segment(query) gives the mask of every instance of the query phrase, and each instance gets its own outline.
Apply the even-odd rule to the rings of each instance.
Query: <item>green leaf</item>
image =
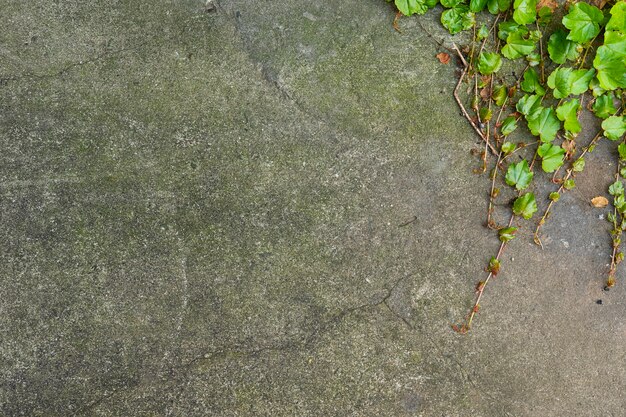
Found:
[[[475,12],[479,12],[483,10],[486,6],[487,4],[487,0],[470,0],[470,11]]]
[[[536,136],[539,136],[542,142],[550,142],[554,140],[561,124],[557,117],[556,117],[554,109],[550,107],[551,108],[543,108],[539,114],[533,118],[527,119],[529,128],[532,134]]]
[[[615,114],[617,110],[614,105],[614,98],[613,93],[606,93],[608,94],[601,95],[596,98],[592,108],[593,111],[596,116],[605,119],[610,116]]]
[[[446,27],[452,35],[471,28],[475,22],[475,15],[470,11],[468,6],[460,4],[453,8],[444,11],[441,16],[441,22],[444,27]]]
[[[619,1],[611,8],[610,13],[612,17],[610,19],[607,23],[605,30],[610,31],[618,31],[626,33],[626,2],[622,1]]]
[[[585,164],[585,159],[582,157],[579,158],[573,162],[572,167],[573,171],[576,172],[581,172],[584,170]]]
[[[618,212],[619,210],[620,214],[624,213],[625,210],[626,212],[626,199],[624,199],[624,191],[622,187],[622,192],[621,194],[617,194],[613,200],[613,204],[617,210]],[[615,218],[612,219],[615,220]]]
[[[530,219],[537,210],[537,206],[534,194],[532,193],[526,193],[519,197],[514,201],[513,208],[513,212],[517,215],[521,216],[525,219]]]
[[[546,25],[550,23],[552,19],[553,15],[553,11],[548,7],[546,6],[542,6],[538,11],[538,18],[537,22],[541,25]]]
[[[570,190],[574,188],[575,188],[575,182],[573,179],[569,179],[565,181],[564,180],[563,186],[566,190]]]
[[[499,230],[499,237],[500,241],[505,242],[505,243],[510,241],[513,240],[518,229],[517,227],[506,227]]]
[[[557,192],[551,192],[549,195],[549,199],[555,202],[557,202],[560,198],[560,194]]]
[[[517,33],[523,37],[527,35],[530,31],[524,26],[519,26],[516,22],[510,21],[505,21],[498,25],[499,30],[498,31],[498,36],[501,40],[506,41],[510,33]]]
[[[614,183],[610,185],[608,190],[610,195],[614,196],[623,195],[624,193],[624,189],[623,185],[621,181],[615,181]]]
[[[550,88],[554,90],[553,94],[555,98],[562,98],[568,96],[570,92],[571,87],[569,81],[569,76],[571,75],[572,69],[570,68],[557,68],[552,72],[548,78],[547,83]]]
[[[501,86],[496,87],[493,92],[492,94],[492,98],[498,106],[503,106],[505,102],[508,95],[507,87],[503,85],[499,85]]]
[[[485,24],[483,24],[479,30],[478,30],[476,38],[479,41],[484,39],[488,37],[489,35],[489,30]],[[471,3],[470,5],[470,11],[471,9]]]
[[[501,132],[503,136],[507,136],[513,132],[517,127],[517,122],[515,118],[511,116],[506,118],[502,121]],[[503,151],[504,149],[504,144],[503,146]],[[511,142],[506,142],[509,143]]]
[[[514,143],[510,142],[507,141],[502,144],[502,146],[501,150],[506,154],[508,154],[514,151],[516,147],[516,146]]]
[[[604,46],[615,54],[620,57],[626,56],[626,50],[624,46],[626,45],[626,34],[622,32],[614,31],[606,31],[604,38]]]
[[[529,33],[528,39],[536,43],[542,38],[542,34],[541,31],[537,30],[531,30]]]
[[[533,52],[526,56],[526,59],[529,65],[532,67],[538,66],[541,62],[541,58],[540,54],[536,51]]]
[[[606,91],[606,90],[601,87],[597,77],[596,77],[591,80],[589,87],[594,97],[597,97],[607,92]]]
[[[578,58],[579,54],[578,44],[567,39],[567,32],[561,29],[553,33],[550,37],[548,43],[548,52],[551,60],[556,63],[563,64],[568,60],[574,61]]]
[[[530,95],[526,94],[519,100],[516,106],[517,111],[526,116],[527,119],[533,118],[537,116],[542,110],[541,104],[541,97],[538,95]]]
[[[553,93],[554,97],[559,99],[564,98],[572,94],[581,94],[589,88],[589,84],[595,73],[595,69],[583,70],[585,69],[573,70],[570,68],[557,68],[549,75],[547,82],[548,86],[554,90]]]
[[[427,5],[425,4],[423,0],[395,0],[395,4],[397,8],[402,14],[406,16],[410,16],[414,14],[418,14],[420,15],[425,13],[428,9]]]
[[[618,140],[626,131],[626,118],[623,116],[610,116],[602,122],[602,128],[604,131],[604,136],[611,140]]]
[[[507,41],[506,45],[502,49],[502,53],[506,58],[511,59],[516,59],[529,54],[533,52],[535,48],[535,43],[531,40],[526,40],[518,33],[512,32],[507,37]]]
[[[600,24],[604,19],[602,11],[596,7],[583,2],[579,2],[570,7],[569,13],[563,17],[562,22],[565,27],[570,30],[570,32],[567,38],[575,42],[584,43],[589,41],[599,34],[600,30]]]
[[[614,223],[616,219],[615,218],[614,214],[610,212],[607,215],[607,221],[611,223]]]
[[[593,63],[594,67],[599,71],[597,77],[601,87],[606,90],[614,90],[618,88],[626,88],[626,71],[623,70],[626,65],[626,34],[615,31],[606,31],[604,38],[604,44],[598,48]]]
[[[482,107],[479,112],[479,117],[482,122],[487,122],[491,120],[493,115],[493,114],[492,110],[487,107]]]
[[[496,72],[498,72],[502,65],[502,60],[499,54],[495,53],[485,52],[480,54],[478,63],[477,67],[479,72],[483,75],[490,75]]]
[[[573,133],[577,133],[581,131],[581,126],[578,120],[578,112],[580,108],[580,103],[578,99],[572,99],[572,100],[565,102],[556,109],[556,113],[559,120],[563,121],[565,130]]]
[[[533,172],[530,171],[528,163],[525,159],[515,164],[509,165],[505,178],[506,183],[511,186],[513,186],[518,190],[522,190],[528,187],[533,177]]]
[[[626,144],[624,143],[620,143],[618,147],[618,151],[620,159],[622,160],[626,160]]]
[[[550,57],[555,63],[564,64],[567,60],[571,61],[575,61],[578,59],[583,48],[580,44],[567,39],[567,31],[559,30],[552,34],[548,42],[548,52]]]
[[[559,146],[552,145],[551,143],[546,143],[538,147],[537,153],[542,159],[542,169],[546,172],[551,173],[563,165],[563,158],[566,151]]]
[[[537,0],[514,0],[514,9],[513,18],[518,24],[523,25],[533,23],[536,19],[536,10]]]
[[[487,5],[488,9],[491,14],[497,14],[501,12],[504,12],[508,10],[511,4],[511,0],[488,0]]]
[[[493,275],[497,275],[500,269],[500,263],[498,259],[492,256],[489,262],[489,265],[487,270],[493,274]]]
[[[461,0],[440,0],[441,5],[446,8],[452,8],[456,6],[460,3],[461,3]]]
[[[543,96],[545,93],[545,89],[540,83],[537,71],[533,68],[529,68],[524,72],[523,79],[520,86],[522,90],[529,93],[535,93],[540,96]]]
[[[587,70],[583,69],[577,70],[572,71],[569,81],[571,84],[571,94],[577,95],[583,93],[589,89],[589,83],[596,73],[594,68]]]

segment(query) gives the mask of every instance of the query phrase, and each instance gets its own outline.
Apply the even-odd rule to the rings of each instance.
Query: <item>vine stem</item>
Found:
[[[498,21],[500,18],[500,14],[498,14],[495,19],[490,29],[488,34],[483,40],[480,48],[478,54],[479,55],[481,54],[485,46],[487,40],[490,36],[491,34],[494,30],[496,26]]]
[[[490,193],[487,217],[487,227],[491,229],[496,229],[495,222],[492,221],[492,216],[494,208],[495,192],[495,184],[499,167],[502,160],[502,151],[498,154],[498,158],[491,177],[492,180]]]
[[[595,40],[600,34],[599,32],[594,38],[590,40],[588,45],[585,49],[585,51],[582,58],[579,66],[578,69],[581,69],[585,64],[588,53],[591,48],[592,50],[593,44],[593,43]]]
[[[613,230],[612,232],[613,250],[611,258],[611,264],[607,281],[606,286],[610,288],[615,285],[615,277],[619,261],[617,259],[621,242],[622,229],[623,216],[618,212],[617,207],[614,207],[613,220]],[[615,182],[620,181],[620,176],[621,160],[619,156],[615,175]],[[622,221],[618,222],[618,214],[622,220]]]
[[[560,196],[565,188],[565,182],[569,179],[574,175],[573,165],[579,160],[585,156],[589,151],[597,142],[602,136],[602,130],[600,130],[583,150],[580,156],[573,161],[569,169],[567,169],[566,174],[561,181],[561,184],[557,192]],[[543,249],[543,245],[540,239],[539,234],[541,228],[545,223],[550,213],[551,208],[555,204],[556,200],[551,200],[547,207],[534,232],[533,237],[534,242],[538,245]]]
[[[485,289],[489,282],[491,278],[495,276],[494,272],[490,271],[487,277],[483,282],[478,284],[477,291],[477,296],[473,307],[467,319],[466,324],[462,325],[460,332],[463,333],[467,332],[471,327],[474,318],[476,314],[479,310],[480,302],[484,293]],[[498,252],[495,258],[498,262],[499,261],[508,243],[503,241],[500,245]],[[512,214],[508,223],[507,227],[511,227],[516,216]]]
[[[479,282],[476,290],[477,294],[473,307],[467,317],[466,322],[459,327],[455,325],[451,327],[459,333],[464,334],[470,330],[474,318],[480,309],[480,302],[486,288],[491,278],[498,274],[499,267],[494,272],[494,268],[490,267],[489,269],[489,273],[484,281]],[[507,241],[501,239],[501,243],[495,258],[495,260],[499,263],[501,257],[508,243]],[[517,214],[512,213],[507,226],[505,227],[511,227]],[[503,159],[499,153],[498,160],[502,160],[509,155],[505,155]],[[518,197],[523,193],[518,190]],[[532,171],[532,165],[528,168]]]
[[[491,186],[490,195],[487,218],[487,227],[491,229],[498,229],[496,222],[492,221],[493,209],[495,198],[494,191],[495,193],[495,182],[498,175],[498,171],[502,169],[502,164],[505,160],[513,155],[520,150],[532,145],[538,144],[541,141],[536,141],[528,144],[524,144],[524,146],[519,146],[511,152],[505,155],[501,151],[500,153],[492,174],[491,177],[492,181]]]
[[[545,67],[544,62],[543,41],[543,33],[542,35],[539,39],[540,59],[541,78],[541,82],[545,84]],[[539,27],[539,23],[537,21],[536,25],[537,31],[540,31]]]
[[[495,126],[497,127],[502,115],[503,111],[507,104],[509,99],[508,88],[507,90],[507,94],[505,98],[505,100],[500,108],[496,122]],[[523,75],[530,66],[531,65],[526,65],[526,66],[519,77],[518,78],[515,85],[518,86],[521,81],[523,77]]]
[[[465,59],[460,52],[455,44],[453,44],[454,48],[459,56],[464,65],[464,69],[462,73],[454,90],[453,95],[464,116],[468,121],[476,132],[486,144],[493,154],[497,156],[498,152],[495,148],[489,141],[482,131],[478,127],[469,115],[458,94],[458,91],[468,71],[468,67],[467,63]]]

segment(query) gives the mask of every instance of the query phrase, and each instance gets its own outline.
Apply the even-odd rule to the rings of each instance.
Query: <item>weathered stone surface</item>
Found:
[[[2,252],[0,274],[0,414],[10,416],[384,416],[583,416],[624,414],[624,287],[601,291],[609,244],[604,224],[588,203],[612,178],[606,167],[607,143],[589,158],[576,190],[563,198],[545,229],[545,251],[535,247],[527,233],[511,244],[500,275],[485,295],[482,313],[472,333],[460,337],[449,328],[465,314],[485,262],[499,246],[494,234],[483,227],[488,180],[471,172],[479,162],[468,153],[480,144],[454,104],[452,93],[458,74],[454,65],[441,65],[433,56],[452,41],[437,24],[438,12],[402,22],[402,35],[392,30],[393,8],[383,0],[318,2],[223,0],[210,12],[201,1],[16,2],[0,1],[0,200]]]

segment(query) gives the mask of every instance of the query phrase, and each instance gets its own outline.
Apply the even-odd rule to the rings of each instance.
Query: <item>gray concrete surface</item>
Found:
[[[473,301],[472,289],[499,242],[484,226],[488,180],[471,172],[479,163],[469,152],[480,144],[459,113],[451,95],[457,76],[455,65],[440,65],[433,56],[442,50],[413,19],[402,21],[402,35],[390,28],[395,11],[383,0],[330,0],[325,2],[222,0],[216,12],[206,13],[201,1],[0,1],[0,23],[0,416],[626,416],[624,350],[626,326],[625,284],[605,293],[601,291],[609,248],[605,225],[588,203],[610,180],[612,168],[606,169],[607,143],[591,156],[575,190],[564,197],[546,228],[543,252],[524,232],[506,252],[502,273],[487,291],[476,327],[463,337],[451,331]],[[421,21],[434,38],[453,41],[438,27],[436,10]],[[398,227],[416,215],[417,222]]]

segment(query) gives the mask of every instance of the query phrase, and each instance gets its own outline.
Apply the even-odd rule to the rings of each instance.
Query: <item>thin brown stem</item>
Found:
[[[487,145],[488,147],[494,155],[498,154],[497,150],[491,145],[487,139],[484,134],[478,127],[469,115],[458,95],[458,91],[463,80],[467,72],[467,67],[465,67],[454,90],[453,95],[464,116],[468,121],[476,132]]]
[[[498,14],[495,19],[491,27],[490,28],[488,35],[482,40],[481,46],[478,53],[479,57],[482,52],[485,46],[487,39],[489,39],[489,38],[491,34],[494,30],[496,26],[498,21],[500,18],[500,14]],[[497,47],[496,50],[498,49]]]
[[[467,319],[466,323],[461,328],[461,332],[463,333],[471,329],[472,323],[474,318],[476,314],[480,308],[480,302],[487,286],[491,278],[495,276],[495,273],[491,270],[485,280],[478,285],[477,290],[477,296],[474,305],[471,310]],[[502,255],[506,246],[508,242],[502,241],[496,256],[495,259],[499,262]],[[516,215],[512,214],[508,223],[507,227],[511,227],[513,223],[515,216]]]
[[[611,257],[611,263],[606,285],[609,288],[614,286],[616,281],[615,278],[618,264],[620,263],[623,258],[623,254],[620,254],[619,249],[621,245],[621,238],[623,230],[622,226],[624,218],[622,214],[617,208],[616,204],[614,202],[613,223],[613,229],[611,233],[613,250]],[[615,176],[615,182],[620,181],[620,172],[622,164],[622,159],[618,156],[617,166]],[[621,255],[621,259],[617,258]]]
[[[539,40],[540,58],[540,62],[541,82],[543,84],[545,84],[545,67],[544,62],[543,41],[543,35]],[[539,32],[539,24],[537,21],[536,26],[536,27]]]
[[[469,67],[464,57],[455,43],[453,43],[453,47],[457,54],[461,60],[466,70],[466,72],[469,68]]]
[[[495,193],[495,185],[499,167],[502,160],[502,152],[500,152],[495,166],[491,175],[492,179],[490,194],[489,199],[488,211],[487,220],[487,226],[491,229],[496,229],[497,227],[495,223],[492,219],[494,208],[494,201],[496,196]]]
[[[560,195],[565,191],[565,185],[566,181],[576,174],[573,168],[575,163],[586,155],[589,151],[597,142],[602,136],[602,131],[599,131],[590,142],[587,146],[583,148],[581,155],[573,161],[571,165],[566,171],[566,175],[562,179],[561,185],[556,192]],[[540,220],[533,235],[535,243],[543,248],[543,246],[539,235],[541,227],[544,225],[547,219],[551,212],[551,209],[556,202],[556,201],[551,199]]]

